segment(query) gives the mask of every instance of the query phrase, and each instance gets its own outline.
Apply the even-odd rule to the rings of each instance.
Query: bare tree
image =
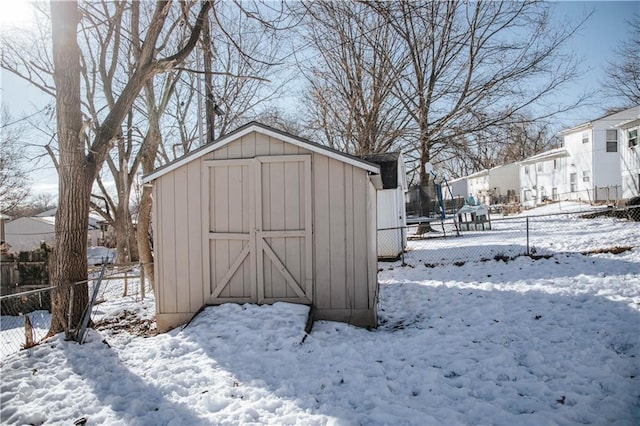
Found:
[[[502,126],[489,127],[483,130],[457,137],[456,141],[445,144],[447,148],[440,152],[437,164],[438,168],[446,171],[448,176],[452,178],[462,177],[483,170],[519,161],[546,150],[558,147],[557,135],[549,122],[545,121],[535,121],[525,114],[520,114],[520,120],[516,120],[516,116],[511,117],[510,122]]]
[[[170,70],[182,62],[195,46],[205,17],[211,6],[211,2],[204,2],[196,19],[190,39],[176,54],[157,59],[157,46],[171,6],[170,2],[158,2],[148,25],[138,58],[121,92],[88,145],[84,138],[80,91],[81,83],[81,64],[77,36],[79,18],[77,2],[51,2],[53,52],[59,152],[59,205],[56,220],[56,238],[54,267],[52,273],[52,284],[58,287],[52,302],[52,320],[50,335],[68,329],[67,316],[69,303],[73,303],[70,324],[78,324],[88,298],[87,289],[77,289],[71,302],[68,291],[62,291],[65,284],[87,280],[86,246],[91,188],[107,155],[111,142],[119,135],[121,125],[141,89],[157,73]]]
[[[4,106],[0,113],[0,211],[6,213],[10,213],[15,210],[26,200],[29,195],[29,190],[27,173],[24,167],[25,156],[20,141],[24,132],[19,121],[13,122],[10,114]]]
[[[619,45],[615,52],[615,60],[608,63],[607,74],[607,79],[603,82],[603,86],[608,93],[621,100],[625,106],[630,107],[640,105],[640,13],[635,13],[629,22],[631,29],[630,34],[630,38]]]
[[[404,77],[396,89],[396,94],[415,125],[417,136],[414,147],[419,167],[421,185],[428,185],[429,175],[424,168],[425,163],[436,161],[444,149],[451,150],[451,144],[464,143],[463,136],[507,124],[521,112],[541,105],[545,98],[576,76],[576,62],[563,54],[561,49],[580,25],[566,25],[555,28],[550,23],[548,5],[534,1],[516,2],[410,2],[376,3],[371,6],[383,16],[404,41],[404,49],[409,58],[409,65],[395,71]],[[546,110],[535,118],[572,108],[574,103]]]
[[[407,114],[403,111],[401,102],[392,94],[400,76],[397,71],[405,60],[402,50],[401,40],[386,23],[386,18],[369,7],[360,4],[335,2],[316,2],[308,4],[306,12],[308,17],[306,40],[313,48],[314,52],[311,57],[300,61],[309,85],[309,90],[306,101],[312,128],[319,132],[331,147],[357,155],[384,152],[397,145],[408,123]]]

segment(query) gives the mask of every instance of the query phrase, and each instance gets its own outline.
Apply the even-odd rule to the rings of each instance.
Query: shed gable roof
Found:
[[[142,178],[142,183],[148,183],[190,162],[222,147],[240,138],[253,132],[261,133],[267,136],[276,138],[285,142],[302,148],[312,152],[318,153],[337,160],[365,170],[372,173],[379,174],[380,170],[378,165],[308,140],[276,129],[258,122],[251,122],[221,137],[209,144],[203,146],[155,170]]]

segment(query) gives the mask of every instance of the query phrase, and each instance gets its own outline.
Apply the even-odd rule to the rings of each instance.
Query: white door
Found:
[[[205,278],[209,277],[210,293],[207,303],[216,304],[230,302],[272,303],[276,301],[285,301],[310,304],[312,300],[311,156],[306,155],[284,155],[248,159],[207,161],[207,168],[204,197],[208,198],[205,202],[205,222],[209,231],[204,240],[203,249],[210,262],[205,262]]]

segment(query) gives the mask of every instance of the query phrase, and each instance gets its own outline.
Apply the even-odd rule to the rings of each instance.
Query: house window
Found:
[[[617,130],[613,129],[614,130],[606,130],[606,152],[617,152],[618,139],[617,138]]]
[[[529,173],[529,166],[527,165],[524,166],[524,171],[525,175],[528,175]]]
[[[582,143],[588,143],[589,141],[589,132],[586,131],[582,133]]]
[[[556,188],[552,188],[552,199],[555,201],[559,200],[558,199],[558,189]]]
[[[573,192],[577,192],[577,173],[571,173],[570,176],[570,191]]]
[[[543,164],[542,162],[537,164],[537,172],[543,172],[544,170],[544,162]]]
[[[589,182],[590,180],[590,172],[588,171],[583,171],[583,182]]]
[[[628,130],[628,138],[629,148],[634,147],[638,145],[638,129]]]
[[[553,162],[553,169],[556,170],[558,169],[558,159],[554,159]]]
[[[532,191],[527,189],[527,190],[524,191],[524,201],[528,201],[531,200]]]

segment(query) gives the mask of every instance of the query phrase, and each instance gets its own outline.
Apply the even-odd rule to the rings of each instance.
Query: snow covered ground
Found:
[[[90,332],[84,345],[64,341],[61,336],[2,360],[1,424],[67,424],[85,417],[88,424],[145,425],[244,424],[420,425],[495,424],[509,425],[640,424],[640,224],[608,218],[582,219],[559,217],[565,237],[545,249],[553,256],[534,259],[523,256],[501,260],[468,258],[465,262],[426,263],[430,241],[411,241],[411,262],[380,263],[380,328],[371,331],[333,322],[316,322],[310,335],[304,333],[308,307],[283,303],[270,306],[228,305],[207,308],[187,327],[152,337],[143,337],[153,314],[153,300],[108,302],[100,305],[103,329]],[[489,238],[469,234],[447,240],[453,253],[469,244],[482,245]],[[578,252],[611,247],[610,241],[625,241],[632,249],[620,253],[582,254]]]

